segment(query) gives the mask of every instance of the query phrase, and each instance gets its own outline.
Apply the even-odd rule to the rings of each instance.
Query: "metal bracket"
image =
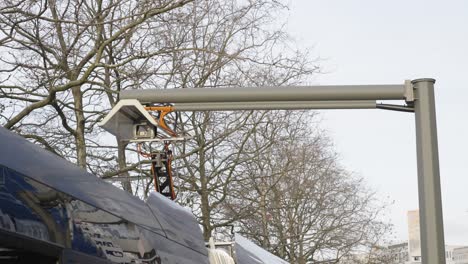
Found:
[[[405,87],[404,92],[405,100],[408,105],[412,107],[414,103],[414,90],[413,85],[411,80],[405,80],[404,87]]]
[[[378,103],[380,104],[376,104],[376,108],[379,109],[390,110],[394,111],[407,112],[414,112],[414,107],[413,107],[409,105],[408,106],[402,105],[398,105],[386,104]]]

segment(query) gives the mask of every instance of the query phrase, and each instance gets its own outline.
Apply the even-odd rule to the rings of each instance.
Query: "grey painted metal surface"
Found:
[[[104,208],[109,212],[161,234],[165,235],[160,224],[153,218],[147,215],[151,215],[151,211],[141,200],[114,186],[102,180],[60,157],[37,146],[1,127],[0,128],[0,138],[3,146],[0,148],[1,164],[53,188],[66,193],[74,197],[99,208]]]
[[[360,100],[358,101],[291,101],[231,102],[205,103],[178,103],[171,108],[175,111],[225,111],[248,110],[287,110],[310,109],[366,109],[376,108],[376,102],[368,100]],[[136,139],[134,133],[135,125],[144,122],[155,127],[159,127],[158,123],[155,119],[137,99],[123,99],[118,102],[106,116],[98,125],[110,133],[116,136],[119,141],[141,142],[156,141],[170,141],[185,140],[189,138],[185,135],[178,137],[171,137],[161,129],[158,130],[159,135],[163,135],[163,138],[143,139]]]
[[[415,110],[418,175],[420,224],[422,263],[427,264],[445,264],[445,248],[443,222],[440,181],[436,118],[434,92],[435,79],[417,79],[412,82],[414,86],[415,94],[415,100],[414,104]]]
[[[241,235],[236,233],[235,236],[235,240],[236,262],[238,264],[287,264],[288,262],[272,254]]]
[[[134,196],[104,181],[56,155],[1,127],[0,128],[0,180],[5,178],[5,171],[2,167],[15,172],[15,175],[25,175],[21,178],[32,179],[26,182],[35,182],[64,194],[56,197],[72,197],[63,200],[67,201],[71,200],[83,202],[98,209],[103,212],[91,213],[84,212],[81,217],[89,219],[92,215],[96,216],[94,223],[101,221],[115,221],[111,219],[121,218],[117,225],[137,226],[147,240],[150,246],[154,247],[157,251],[164,263],[208,263],[208,258],[201,231],[194,217],[175,203],[167,199],[153,195],[146,203]],[[0,199],[0,207],[4,212],[7,204],[4,199]],[[167,221],[167,215],[177,216],[177,221]],[[6,191],[18,193],[31,190],[24,188],[19,192],[10,188]],[[61,221],[57,224],[68,226],[67,222]],[[0,187],[0,196],[5,197]],[[181,228],[182,221],[185,225],[186,229]],[[125,243],[127,247],[132,247],[132,244]],[[12,180],[13,176],[8,176],[8,180]],[[120,239],[120,243],[126,242]],[[61,208],[68,208],[66,205]]]
[[[173,201],[156,192],[151,193],[146,202],[163,228],[168,238],[202,254],[207,254],[207,250],[204,243],[198,243],[204,240],[201,228],[192,212],[186,208],[182,207]]]
[[[1,142],[0,153],[0,164],[28,176],[33,179],[50,187],[63,192],[96,207],[101,208],[108,212],[152,230],[153,231],[165,235],[160,224],[152,217],[147,217],[152,214],[150,209],[139,199],[122,190],[117,188],[58,156],[51,153],[0,126],[0,138]]]
[[[146,90],[125,90],[120,92],[120,99],[136,99],[143,103],[189,103],[212,102],[242,102],[265,101],[318,101],[322,100],[327,101],[356,100],[393,100],[404,99],[405,85],[351,85],[329,86],[303,86],[281,87],[260,87],[238,88],[214,88],[174,89],[160,90],[156,89]]]
[[[312,109],[369,109],[376,108],[376,102],[371,100],[365,100],[361,101],[284,101],[262,102],[235,102],[213,103],[179,103],[174,106],[174,111],[225,111],[248,110],[289,110]]]
[[[106,116],[98,125],[100,126],[110,133],[117,137],[118,140],[129,140],[134,138],[133,132],[133,128],[134,124],[141,122],[146,122],[154,126],[154,127],[158,126],[157,121],[147,112],[142,104],[137,100],[133,100],[130,99],[126,100],[120,100],[112,109]],[[167,134],[162,130],[158,131],[167,137]]]

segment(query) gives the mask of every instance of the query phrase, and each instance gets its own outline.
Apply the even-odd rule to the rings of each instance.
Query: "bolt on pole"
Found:
[[[445,247],[442,208],[438,150],[436,120],[434,92],[435,79],[417,79],[412,81],[415,94],[414,108],[415,112],[417,154],[418,172],[419,207],[420,221],[421,250],[422,264],[445,264]]]

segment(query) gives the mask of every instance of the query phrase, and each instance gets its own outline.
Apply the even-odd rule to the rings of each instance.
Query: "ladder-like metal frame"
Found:
[[[173,181],[172,168],[172,151],[168,149],[168,145],[166,144],[163,151],[155,152],[151,153],[151,170],[153,177],[154,182],[155,190],[164,196],[174,200],[176,197]]]

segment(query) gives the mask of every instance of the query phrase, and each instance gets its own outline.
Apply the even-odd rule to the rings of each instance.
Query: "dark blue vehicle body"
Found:
[[[194,217],[190,212],[157,193],[151,195],[146,203],[87,172],[67,161],[33,144],[4,128],[0,128],[0,256],[8,255],[13,259],[11,263],[182,263],[208,263],[208,254],[201,231]]]

